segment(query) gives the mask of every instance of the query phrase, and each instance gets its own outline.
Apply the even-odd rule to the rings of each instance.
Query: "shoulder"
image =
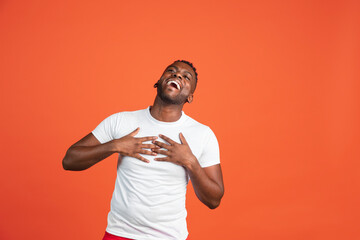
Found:
[[[190,127],[196,128],[200,130],[206,131],[211,130],[210,127],[202,123],[201,123],[198,121],[187,115],[186,116],[186,125]]]
[[[143,115],[144,114],[146,109],[141,109],[143,110],[129,111],[123,111],[115,113],[109,116],[108,118],[119,120],[123,118],[135,118]]]
[[[104,119],[100,124],[100,126],[103,126],[115,129],[118,129],[119,127],[124,125],[124,123],[128,122],[132,122],[138,119],[141,119],[144,113],[144,110],[139,110],[135,111],[125,111],[114,113]]]
[[[194,119],[189,116],[185,116],[187,117],[186,122],[187,127],[193,131],[193,133],[199,134],[205,137],[206,138],[210,136],[215,136],[215,135],[211,128],[208,126]]]

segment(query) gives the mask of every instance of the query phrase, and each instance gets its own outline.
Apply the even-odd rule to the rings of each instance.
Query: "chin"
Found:
[[[167,104],[176,105],[182,105],[187,101],[184,101],[184,99],[177,97],[171,97],[165,94],[160,94],[159,96],[162,101]]]
[[[157,94],[162,101],[167,104],[176,105],[183,105],[186,101],[187,98],[184,99],[184,96],[182,96],[179,94],[175,96],[172,96],[163,91],[163,89],[160,84],[157,88]]]

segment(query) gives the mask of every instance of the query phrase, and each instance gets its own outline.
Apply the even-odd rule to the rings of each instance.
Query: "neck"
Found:
[[[167,122],[173,122],[179,120],[182,114],[183,103],[182,105],[166,104],[157,96],[155,99],[153,106],[150,109],[150,114],[156,119],[160,121]]]

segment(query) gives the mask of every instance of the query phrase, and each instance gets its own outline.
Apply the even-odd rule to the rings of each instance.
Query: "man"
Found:
[[[211,209],[217,208],[224,193],[224,189],[220,164],[218,143],[214,134],[210,128],[197,122],[185,114],[182,110],[183,106],[186,102],[191,103],[197,82],[197,73],[191,62],[179,60],[167,67],[159,80],[154,86],[158,90],[153,106],[137,111],[116,113],[105,119],[89,134],[69,148],[63,160],[63,167],[67,170],[84,170],[115,153],[119,153],[116,182],[111,202],[111,209],[108,215],[108,225],[103,239],[134,239],[143,240],[176,239],[185,240],[188,235],[186,220],[185,198],[187,184],[190,179],[198,199]]]

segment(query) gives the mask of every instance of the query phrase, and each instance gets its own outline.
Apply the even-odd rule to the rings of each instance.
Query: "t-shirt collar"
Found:
[[[145,111],[147,118],[151,121],[157,124],[164,125],[178,125],[182,123],[186,120],[187,116],[182,110],[182,112],[181,117],[176,121],[172,122],[168,122],[160,121],[156,119],[151,115],[150,110],[151,106],[149,106]]]

